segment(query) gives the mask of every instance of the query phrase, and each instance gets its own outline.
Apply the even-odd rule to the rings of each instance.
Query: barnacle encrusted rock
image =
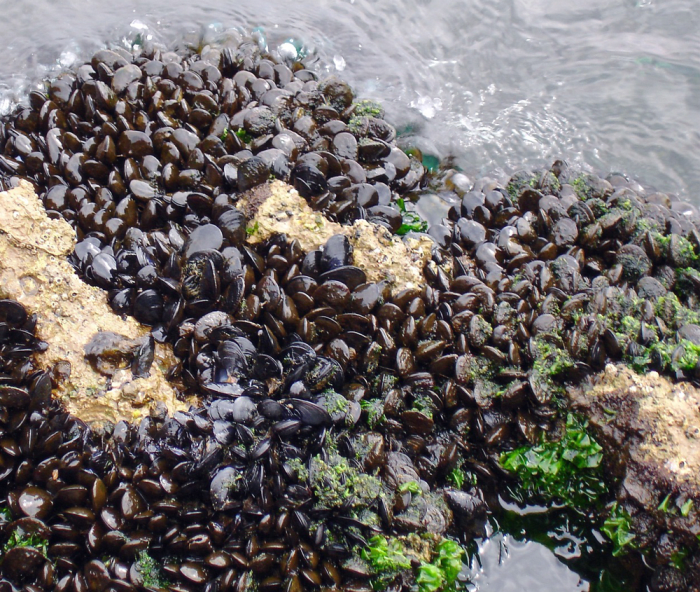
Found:
[[[618,450],[625,450],[627,459],[627,478],[631,487],[633,479],[650,489],[660,487],[665,497],[670,487],[678,493],[682,492],[687,496],[700,498],[700,390],[687,383],[674,383],[653,371],[641,376],[627,366],[608,364],[591,387],[580,390],[574,399],[606,437],[619,444]]]
[[[317,249],[335,234],[347,234],[353,249],[354,264],[366,273],[368,282],[388,281],[395,291],[424,285],[423,267],[430,258],[432,241],[426,237],[401,239],[382,227],[363,220],[358,220],[348,227],[327,220],[322,213],[314,211],[293,187],[279,180],[255,187],[241,196],[238,204],[249,220],[249,242],[254,243],[261,242],[274,234],[283,233],[291,239],[297,239],[305,251]]]
[[[82,282],[65,258],[72,252],[75,242],[75,232],[63,219],[50,219],[30,184],[23,181],[18,187],[6,192],[0,192],[0,298],[14,298],[38,316],[37,336],[48,344],[48,349],[37,356],[38,363],[47,368],[62,360],[69,361],[71,368],[70,376],[53,394],[65,403],[67,411],[87,422],[99,423],[123,419],[134,421],[149,413],[159,402],[165,404],[171,412],[187,408],[187,403],[178,400],[164,373],[176,361],[170,349],[157,344],[154,362],[148,377],[134,379],[129,368],[116,368],[111,378],[95,372],[85,358],[85,347],[99,331],[108,331],[133,340],[148,334],[148,328],[129,318],[125,320],[114,314],[108,305],[105,292]]]

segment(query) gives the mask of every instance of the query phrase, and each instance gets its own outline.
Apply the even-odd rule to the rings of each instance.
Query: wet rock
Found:
[[[37,487],[28,487],[20,494],[18,502],[21,510],[27,517],[42,519],[48,516],[53,506],[51,495],[46,491]]]
[[[131,83],[141,79],[142,73],[141,69],[137,66],[133,64],[127,64],[118,69],[114,74],[111,84],[112,90],[118,95],[122,94]]]
[[[332,145],[334,153],[339,157],[353,160],[357,159],[358,151],[357,141],[353,135],[347,132],[341,132],[334,137]]]
[[[28,184],[22,182],[18,188],[0,194],[0,297],[16,299],[38,315],[37,329],[39,337],[50,344],[46,351],[38,355],[39,363],[51,366],[60,362],[69,364],[70,372],[68,379],[59,386],[54,395],[62,400],[69,411],[87,422],[115,422],[125,418],[131,420],[143,416],[160,401],[173,411],[186,408],[186,403],[177,400],[172,387],[165,378],[163,370],[174,364],[172,352],[157,343],[155,355],[156,362],[150,377],[134,379],[130,367],[118,369],[110,379],[94,371],[85,357],[85,347],[101,330],[138,339],[146,335],[148,329],[131,319],[123,320],[113,313],[102,290],[87,285],[79,279],[65,258],[73,249],[75,238],[74,230],[62,220],[49,219],[40,201]]]
[[[693,324],[687,324],[680,327],[678,331],[678,337],[682,339],[686,339],[695,345],[700,345],[700,326]]]
[[[564,247],[568,245],[574,244],[578,236],[578,230],[574,221],[569,218],[562,218],[553,225],[551,241],[558,247]]]
[[[41,566],[46,560],[42,553],[36,549],[31,547],[16,547],[7,551],[3,559],[3,570],[11,580],[19,583],[24,579],[35,575]]]
[[[270,166],[262,157],[254,156],[241,163],[238,168],[237,179],[239,190],[244,191],[261,184],[268,180],[270,173]]]
[[[350,227],[329,222],[321,213],[314,211],[295,189],[279,181],[275,181],[256,188],[240,197],[239,205],[249,220],[249,227],[255,229],[248,240],[255,244],[261,242],[274,234],[283,233],[289,237],[297,239],[304,250],[311,251],[320,247],[333,235],[346,234],[352,246],[355,265],[365,273],[368,282],[387,280],[397,292],[405,287],[420,286],[425,282],[422,270],[430,255],[432,241],[426,237],[401,239],[384,228],[359,219]]]
[[[677,541],[687,540],[698,529],[694,511],[682,516],[678,508],[688,500],[693,500],[696,508],[700,502],[700,389],[688,384],[674,384],[654,371],[641,375],[622,365],[608,364],[604,371],[582,387],[570,390],[573,405],[588,416],[604,447],[614,450],[624,450],[624,454],[610,459],[622,485],[617,493],[620,503],[632,504],[638,522],[645,516],[649,521],[648,527],[670,535]],[[686,324],[685,335],[697,337],[697,326]],[[659,511],[659,505],[668,496],[669,509],[667,513]]]
[[[220,228],[213,224],[207,224],[198,227],[191,233],[184,245],[184,255],[187,260],[196,253],[209,250],[216,250],[220,249],[223,243],[223,234]]]

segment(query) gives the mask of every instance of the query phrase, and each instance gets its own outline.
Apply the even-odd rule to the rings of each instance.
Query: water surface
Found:
[[[560,157],[603,173],[622,171],[644,183],[700,203],[695,189],[700,183],[700,12],[691,0],[590,0],[584,3],[567,0],[325,0],[294,2],[283,0],[188,1],[164,0],[106,2],[102,0],[0,0],[3,59],[0,63],[0,98],[20,97],[27,84],[109,42],[145,33],[167,43],[198,36],[201,26],[263,28],[271,45],[293,36],[318,56],[320,70],[342,73],[361,94],[383,100],[391,119],[401,128],[417,134],[423,149],[455,160],[470,175],[509,172],[517,168],[543,166]]]

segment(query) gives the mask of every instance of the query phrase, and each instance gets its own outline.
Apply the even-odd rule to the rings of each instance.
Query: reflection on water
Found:
[[[466,588],[470,592],[556,592],[570,592],[589,591],[589,584],[567,568],[545,545],[532,541],[519,541],[508,535],[498,533],[479,543],[478,556],[473,558],[467,574],[470,581]]]
[[[103,0],[27,0],[20,2],[0,0],[3,59],[0,63],[0,95],[6,99],[20,93],[28,78],[35,82],[60,63],[67,64],[110,41],[142,33],[169,44],[196,35],[204,24],[220,28],[262,26],[270,42],[279,43],[290,37],[300,41],[319,57],[318,68],[330,72],[341,71],[361,94],[384,101],[390,118],[401,127],[409,127],[443,156],[453,155],[465,172],[476,175],[551,164],[559,156],[602,172],[622,171],[662,190],[682,193],[698,202],[694,188],[700,181],[700,15],[692,0],[592,0],[586,3],[551,0],[321,0],[291,3],[283,0],[221,2],[210,0],[183,2],[164,0],[107,2]]]

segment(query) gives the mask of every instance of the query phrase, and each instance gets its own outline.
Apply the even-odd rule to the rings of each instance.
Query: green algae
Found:
[[[612,506],[608,515],[601,528],[601,532],[613,543],[613,556],[616,557],[626,553],[630,550],[635,548],[634,540],[636,537],[632,530],[632,520],[630,514],[615,501]]]
[[[365,116],[378,118],[382,119],[384,116],[384,110],[382,106],[379,102],[368,99],[353,102],[353,115],[359,117]]]
[[[259,221],[254,221],[256,222],[252,225],[247,227],[246,230],[246,236],[249,238],[257,233],[259,229]]]
[[[567,350],[552,343],[543,336],[539,336],[534,339],[538,354],[533,363],[533,370],[536,374],[550,378],[555,378],[563,375],[574,367],[574,361]]]
[[[410,561],[405,555],[403,546],[398,539],[391,537],[387,538],[381,535],[376,535],[369,539],[367,548],[361,550],[361,558],[368,563],[374,571],[382,574],[393,573],[412,568]]]
[[[428,228],[428,223],[424,220],[416,213],[406,209],[404,198],[398,198],[396,202],[397,206],[402,215],[402,223],[398,230],[394,233],[401,236],[403,236],[410,232],[426,232]]]
[[[407,481],[399,486],[398,491],[402,493],[409,492],[414,495],[422,495],[422,490],[419,483],[415,481]]]
[[[362,136],[363,125],[364,121],[362,116],[352,116],[348,122],[348,131],[356,136]]]
[[[372,399],[368,400],[361,400],[360,405],[367,425],[370,429],[374,429],[385,421],[384,408],[384,402],[380,399]]]
[[[11,532],[9,537],[2,549],[3,555],[13,548],[31,547],[37,550],[45,557],[47,557],[48,547],[48,540],[45,539],[34,533],[25,533],[21,528],[17,527]]]
[[[319,395],[319,404],[332,416],[346,413],[349,408],[349,401],[342,395],[331,389],[326,389]]]
[[[292,471],[296,474],[298,480],[302,482],[307,482],[309,478],[309,472],[307,467],[305,463],[299,458],[292,458],[287,460],[287,464]]]
[[[430,540],[430,561],[425,559],[417,562],[415,552],[407,546],[410,542],[410,537],[399,537],[376,535],[369,540],[367,546],[359,552],[359,557],[351,558],[354,563],[362,562],[371,569],[374,575],[371,581],[373,589],[382,590],[399,577],[404,577],[411,572],[415,579],[415,589],[419,592],[432,592],[457,590],[458,577],[463,568],[466,552],[459,544],[449,539],[440,537]]]
[[[588,422],[569,413],[560,439],[549,441],[542,437],[541,443],[534,445],[527,445],[501,455],[500,463],[504,468],[518,477],[520,487],[513,497],[522,502],[529,499],[537,499],[546,502],[562,503],[574,509],[589,507],[597,503],[600,497],[607,492],[607,487],[604,483],[601,466],[603,458],[602,448],[587,430]]]
[[[243,128],[240,128],[235,132],[239,139],[246,144],[248,144],[252,141],[253,137],[248,133],[248,131]]]
[[[414,396],[412,407],[412,409],[422,413],[428,417],[432,418],[437,409],[435,404],[430,396],[424,392],[418,391]]]
[[[466,554],[462,547],[450,539],[444,539],[436,546],[436,557],[429,563],[424,561],[419,565],[416,580],[419,592],[432,592],[452,590],[456,589],[457,578],[463,567],[463,560]]]
[[[574,189],[577,195],[582,201],[586,201],[590,199],[594,196],[594,191],[588,182],[589,175],[585,174],[581,174],[575,179],[569,183]]]
[[[143,585],[147,588],[169,589],[170,583],[164,575],[160,563],[144,550],[139,553],[137,563],[137,569],[143,579]]]
[[[347,459],[332,450],[325,461],[320,455],[312,457],[309,466],[309,483],[320,507],[328,508],[338,508],[350,506],[354,508],[365,508],[369,506],[377,499],[385,495],[383,484],[378,477],[363,472],[351,464]]]

